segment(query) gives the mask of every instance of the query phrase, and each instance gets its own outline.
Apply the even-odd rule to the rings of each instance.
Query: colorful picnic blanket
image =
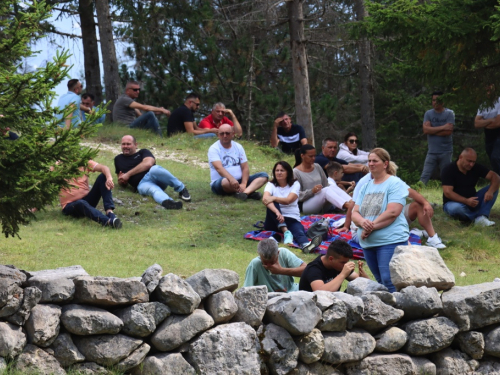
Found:
[[[363,250],[359,243],[352,240],[352,235],[350,231],[346,233],[345,232],[339,233],[334,224],[338,220],[345,218],[345,215],[337,214],[327,214],[323,215],[310,215],[301,217],[301,222],[306,232],[314,222],[315,222],[323,218],[329,218],[329,232],[326,241],[323,241],[320,246],[316,248],[315,253],[326,254],[327,249],[331,242],[335,240],[340,239],[347,241],[353,249],[353,255],[354,259],[364,259]],[[273,231],[258,230],[249,232],[244,235],[245,239],[255,240],[259,241],[273,236],[274,238],[279,239],[283,237],[282,233],[280,233]],[[410,234],[410,243],[417,245],[421,245],[421,241],[419,237],[413,234]],[[295,242],[288,246],[299,248],[301,247]]]

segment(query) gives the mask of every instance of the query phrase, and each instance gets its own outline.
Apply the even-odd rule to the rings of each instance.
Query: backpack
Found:
[[[326,240],[328,236],[329,228],[329,218],[322,218],[314,223],[310,226],[306,233],[309,238],[313,238],[317,236],[322,236],[323,240]]]

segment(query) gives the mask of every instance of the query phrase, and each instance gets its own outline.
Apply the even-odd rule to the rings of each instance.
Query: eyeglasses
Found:
[[[140,88],[132,88],[131,90],[135,92],[140,92]]]
[[[351,144],[358,143],[358,140],[356,139],[350,139],[347,141]]]
[[[218,134],[222,136],[229,136],[233,133],[231,132],[219,132]]]
[[[200,102],[196,102],[193,100],[190,101],[198,107],[200,106]]]

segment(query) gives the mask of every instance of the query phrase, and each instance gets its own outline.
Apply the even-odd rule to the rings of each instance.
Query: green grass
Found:
[[[238,272],[242,285],[246,267],[249,261],[256,256],[257,242],[243,239],[244,233],[254,229],[252,225],[265,217],[264,205],[258,201],[241,202],[231,197],[218,197],[211,193],[209,185],[209,172],[206,153],[209,147],[215,140],[194,139],[188,135],[182,135],[171,138],[159,138],[147,132],[135,129],[132,133],[137,139],[140,147],[150,149],[158,158],[157,163],[166,168],[187,185],[192,197],[192,203],[184,203],[184,209],[180,211],[165,210],[148,197],[143,197],[119,186],[113,190],[113,196],[122,201],[124,205],[117,205],[115,212],[123,220],[123,229],[118,231],[104,228],[87,219],[76,219],[63,216],[57,201],[37,214],[37,220],[22,228],[19,234],[21,239],[11,238],[2,240],[0,244],[0,264],[12,264],[25,270],[38,270],[80,264],[92,275],[125,277],[140,276],[148,266],[157,263],[163,267],[164,274],[172,272],[182,276],[189,276],[205,268],[226,268]],[[458,286],[491,281],[500,275],[498,248],[499,228],[480,228],[463,225],[446,217],[440,208],[436,208],[433,222],[438,233],[449,247],[440,253],[455,276]],[[84,141],[96,144],[102,143],[97,161],[103,163],[113,169],[113,158],[118,153],[121,136],[132,131],[116,126],[108,126],[101,129],[95,138]],[[280,154],[274,149],[245,141],[241,141],[247,153],[251,172],[264,171],[270,172],[275,162],[280,159]],[[442,204],[440,188],[421,188],[421,193],[432,202]],[[500,224],[500,211],[497,203],[493,210],[492,219]],[[304,255],[299,250],[291,249],[305,261],[311,261],[316,255]],[[166,192],[177,199],[177,195],[170,187]],[[293,158],[287,155],[286,160],[293,164]],[[458,276],[463,272],[467,273],[466,277]]]

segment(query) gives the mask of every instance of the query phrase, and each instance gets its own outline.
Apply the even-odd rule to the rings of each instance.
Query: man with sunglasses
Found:
[[[161,129],[155,114],[164,114],[168,116],[170,115],[170,111],[162,107],[157,107],[138,103],[135,101],[138,97],[140,93],[140,87],[138,82],[134,81],[129,81],[126,85],[125,94],[119,97],[114,106],[112,111],[113,121],[124,123],[130,128],[136,128],[149,129],[155,131],[161,138],[162,134]],[[145,113],[140,112],[145,110]]]
[[[186,98],[184,104],[173,111],[169,119],[167,127],[167,135],[171,136],[178,133],[191,133],[197,138],[206,138],[215,136],[219,129],[200,129],[197,125],[194,118],[194,114],[198,109],[200,105],[200,96],[195,93],[190,93]]]
[[[212,192],[218,195],[232,195],[237,198],[244,201],[248,198],[258,200],[262,198],[261,194],[256,191],[264,185],[268,180],[268,173],[262,172],[250,175],[248,163],[244,149],[239,143],[233,141],[234,135],[234,128],[227,124],[220,125],[218,134],[219,140],[210,147],[208,153],[211,181],[211,188]]]
[[[275,148],[281,143],[281,150],[287,154],[292,154],[303,145],[308,143],[303,127],[301,125],[293,124],[290,117],[284,112],[280,112],[275,118],[270,142],[272,147]]]

